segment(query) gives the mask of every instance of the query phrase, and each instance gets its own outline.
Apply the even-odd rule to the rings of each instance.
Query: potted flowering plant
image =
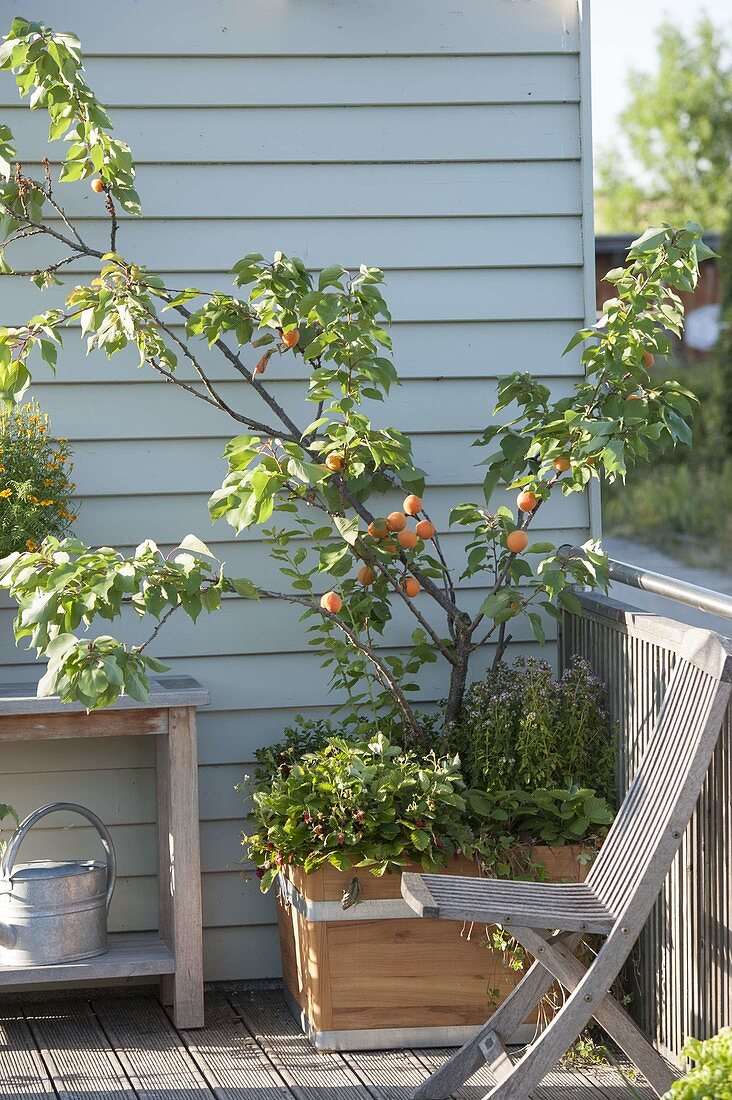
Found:
[[[401,898],[399,872],[408,869],[464,874],[515,875],[577,881],[584,875],[584,863],[613,818],[609,804],[592,790],[571,782],[570,774],[550,765],[541,773],[548,782],[562,778],[563,787],[490,789],[481,775],[476,789],[469,786],[458,754],[406,750],[365,723],[339,731],[331,723],[298,721],[281,744],[258,752],[259,768],[251,784],[253,830],[243,837],[264,891],[278,883],[278,918],[286,992],[316,1046],[330,1048],[457,1042],[486,1017],[488,989],[495,1000],[510,991],[516,980],[515,956],[504,957],[506,945],[485,929],[465,937],[449,922],[418,922]],[[610,744],[608,717],[589,711],[572,732],[585,746],[603,729]],[[555,694],[560,697],[570,678],[577,693],[598,697],[588,669],[576,663]],[[490,709],[473,698],[469,720],[474,723]],[[521,766],[532,768],[532,749],[525,747]],[[608,778],[602,765],[595,772],[600,783]],[[533,751],[538,766],[546,741]],[[581,779],[592,778],[592,769],[586,764]],[[405,731],[389,730],[392,739]],[[537,671],[530,667],[520,681]]]

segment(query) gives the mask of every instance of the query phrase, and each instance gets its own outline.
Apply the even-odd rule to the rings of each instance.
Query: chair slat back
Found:
[[[641,892],[650,912],[692,815],[708,769],[730,696],[730,684],[727,679],[729,664],[726,645],[708,632],[694,631],[696,645],[687,647],[691,651],[702,649],[706,658],[697,663],[683,655],[679,657],[671,677],[654,730],[616,819],[588,876],[587,883],[612,913],[619,917]],[[718,645],[717,652],[711,647],[711,661],[709,638]],[[701,634],[707,638],[699,644]]]

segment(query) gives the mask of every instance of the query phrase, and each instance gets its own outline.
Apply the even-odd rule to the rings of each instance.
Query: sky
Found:
[[[596,151],[611,143],[617,134],[617,118],[625,103],[625,75],[629,69],[652,70],[655,66],[655,30],[666,14],[683,29],[692,28],[702,13],[706,10],[717,25],[726,25],[732,32],[732,0],[590,0],[592,48],[593,137]]]

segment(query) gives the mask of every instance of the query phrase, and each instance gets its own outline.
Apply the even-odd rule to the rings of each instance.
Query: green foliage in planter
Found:
[[[64,536],[76,518],[71,509],[71,498],[75,487],[69,476],[71,463],[67,439],[54,439],[49,436],[49,419],[34,400],[27,403],[0,410],[0,557],[19,551],[35,551],[47,536]]]
[[[457,759],[407,753],[378,733],[371,741],[354,743],[335,736],[322,748],[272,772],[267,768],[255,779],[253,794],[255,831],[242,839],[258,867],[263,891],[272,885],[282,864],[293,864],[311,872],[328,863],[341,870],[362,866],[378,876],[416,862],[426,870],[435,869],[459,851],[471,856],[473,849],[473,833],[467,822],[465,786]]]
[[[591,788],[610,801],[614,799],[615,738],[613,726],[606,708],[605,687],[585,659],[575,656],[558,682],[549,663],[519,656],[511,667],[502,663],[468,689],[459,723],[448,733],[447,748],[460,756],[467,785],[476,789],[503,792],[518,788],[531,791],[537,788]]]
[[[664,1100],[732,1100],[732,1026],[722,1030],[716,1037],[703,1041],[696,1039],[688,1040],[683,1050],[684,1055],[693,1061],[694,1065],[685,1078],[676,1081]]]
[[[539,843],[551,846],[595,842],[603,836],[613,819],[613,811],[605,799],[597,796],[593,789],[572,786],[567,789],[546,789],[491,791],[486,793],[470,790],[467,796],[469,806],[481,824],[481,833],[485,839],[508,839],[513,843],[534,844]]]

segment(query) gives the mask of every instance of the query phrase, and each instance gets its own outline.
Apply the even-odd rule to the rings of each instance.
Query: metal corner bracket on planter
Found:
[[[107,916],[116,880],[116,858],[110,834],[100,819],[90,810],[77,804],[58,802],[37,809],[21,822],[7,846],[0,862],[0,965],[45,966],[93,958],[107,953]],[[21,845],[31,828],[44,817],[58,811],[67,811],[83,816],[97,829],[106,854],[106,863],[95,860],[52,861],[42,860],[16,865],[16,858]]]

